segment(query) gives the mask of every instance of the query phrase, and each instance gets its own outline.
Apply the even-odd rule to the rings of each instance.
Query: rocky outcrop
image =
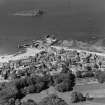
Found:
[[[39,9],[33,9],[31,10],[26,10],[17,12],[12,14],[12,15],[17,16],[39,16],[43,15],[44,11],[43,11]]]

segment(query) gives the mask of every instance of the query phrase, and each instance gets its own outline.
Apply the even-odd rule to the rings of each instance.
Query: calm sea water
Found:
[[[2,54],[11,53],[15,52],[17,49],[17,45],[20,39],[21,40],[28,40],[37,39],[42,35],[51,34],[55,34],[58,38],[63,39],[74,39],[78,40],[87,41],[93,40],[93,38],[97,39],[105,37],[105,0],[5,0],[4,2],[0,2],[0,55]],[[21,10],[32,9],[35,8],[41,9],[45,11],[44,15],[40,17],[28,17],[14,16],[8,15],[12,13]]]

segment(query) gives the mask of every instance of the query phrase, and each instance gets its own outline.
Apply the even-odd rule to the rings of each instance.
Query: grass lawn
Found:
[[[101,84],[97,83],[89,84],[86,83],[82,85],[76,85],[74,88],[75,91],[85,91],[92,90],[101,89],[105,89],[105,84]]]
[[[93,102],[85,102],[81,103],[70,103],[67,105],[105,105],[105,104]]]
[[[105,97],[101,98],[96,98],[92,100],[92,102],[101,103],[105,104]]]
[[[48,94],[54,93],[58,95],[58,97],[62,98],[64,100],[69,104],[67,105],[105,105],[105,98],[102,97],[105,96],[105,92],[102,91],[104,90],[105,91],[104,89],[105,85],[105,84],[101,85],[102,84],[88,84],[90,85],[76,86],[75,86],[74,90],[77,91],[81,91],[82,93],[89,92],[89,95],[91,92],[93,96],[96,95],[96,92],[98,96],[101,96],[101,98],[96,98],[91,101],[90,101],[79,103],[72,104],[70,101],[71,92],[67,92],[63,93],[57,92],[53,87],[47,90],[42,91],[41,93],[29,94],[24,98],[24,100],[31,99],[32,99],[36,102],[38,103],[39,102],[45,97],[49,95]],[[92,92],[93,90],[93,94]]]
[[[29,94],[24,98],[24,100],[31,99],[32,99],[36,102],[38,102],[36,103],[40,102],[43,98],[48,96],[48,94],[54,93],[58,95],[58,97],[62,98],[64,100],[69,104],[67,105],[105,105],[105,84],[94,83],[92,84],[86,84],[86,83],[83,85],[77,85],[74,87],[74,91],[78,91],[83,93],[85,95],[87,93],[89,93],[90,96],[95,97],[92,101],[89,101],[81,103],[77,103],[73,104],[70,102],[71,92],[69,92],[61,93],[55,90],[54,87],[52,87],[47,90],[42,91],[41,93]]]

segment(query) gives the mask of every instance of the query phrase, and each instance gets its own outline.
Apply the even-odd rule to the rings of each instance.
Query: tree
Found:
[[[36,84],[35,83],[36,93],[38,93],[43,90],[44,86],[44,82],[41,82]]]
[[[85,97],[87,101],[88,100],[90,99],[89,93],[86,93]]]
[[[88,65],[86,67],[87,72],[88,71],[92,71],[92,67]]]
[[[78,92],[72,92],[71,97],[71,102],[74,103],[85,101],[85,98],[82,93]]]
[[[15,105],[15,99],[14,98],[10,98],[8,101],[8,105]]]
[[[67,103],[56,95],[54,94],[50,94],[49,96],[44,98],[45,99],[42,99],[41,103],[40,101],[38,105],[67,105]]]
[[[37,104],[34,100],[30,99],[28,99],[27,102],[22,102],[21,105],[37,105]]]
[[[72,90],[72,89],[75,84],[75,75],[70,72],[66,73],[61,73],[55,77],[54,78],[54,84],[57,90],[61,92],[68,91]]]
[[[31,77],[26,77],[25,79],[27,86],[29,85],[33,85],[33,82]]]
[[[16,97],[18,93],[18,91],[16,87],[14,86],[9,86],[6,88],[2,89],[2,91],[0,91],[0,98],[3,99],[16,98]]]
[[[74,103],[78,102],[78,99],[77,92],[72,92],[71,97],[71,102]]]
[[[71,85],[69,80],[65,80],[65,81],[57,85],[56,84],[56,89],[60,92],[64,92],[73,90],[73,89],[72,85]]]
[[[82,74],[82,78],[89,77],[94,77],[94,73],[91,71],[86,71],[88,72],[85,72]]]
[[[17,76],[15,72],[13,72],[9,75],[9,79],[13,80],[17,78]]]
[[[42,78],[43,83],[44,81],[44,89],[46,89],[50,87],[52,84],[53,86],[53,79],[51,75],[44,75]]]
[[[37,104],[34,100],[30,99],[27,100],[27,105],[37,105]]]
[[[82,78],[82,74],[81,71],[77,71],[76,74],[77,79],[78,78]]]
[[[80,102],[85,101],[85,98],[81,92],[79,92],[77,93],[78,99]]]
[[[70,71],[68,67],[69,66],[69,62],[66,61],[65,63],[64,61],[65,65],[63,63],[62,67],[64,69],[60,72],[64,73],[68,73],[66,72]]]
[[[98,81],[100,83],[104,83],[105,81],[105,71],[96,71],[95,73],[95,77]]]
[[[13,81],[15,85],[18,89],[25,88],[23,87],[27,86],[26,79],[24,78],[20,78],[22,79],[17,79]]]
[[[21,100],[20,99],[16,99],[15,104],[16,105],[21,105]]]
[[[21,93],[25,95],[30,93],[34,93],[36,90],[35,86],[34,85],[30,85],[27,87],[25,87],[21,89]]]

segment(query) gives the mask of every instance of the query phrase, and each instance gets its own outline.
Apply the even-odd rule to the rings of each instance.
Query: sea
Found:
[[[0,55],[10,54],[14,53],[19,50],[17,46],[19,42],[20,43],[28,42],[32,40],[35,40],[40,39],[40,36],[44,36],[49,34],[54,35],[59,39],[71,40],[71,39],[75,40],[86,41],[92,41],[105,38],[105,0],[0,0]],[[44,15],[43,16],[35,17],[30,17],[16,16],[10,15],[13,13],[19,11],[28,10],[33,8],[40,9],[44,11]]]

